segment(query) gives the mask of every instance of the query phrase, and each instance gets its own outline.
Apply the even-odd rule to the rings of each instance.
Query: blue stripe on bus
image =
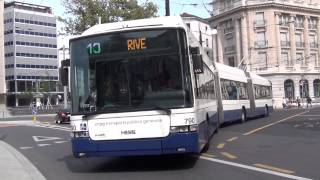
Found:
[[[236,110],[232,110],[224,111],[224,122],[228,122],[237,120],[241,119],[241,117],[242,109],[234,109]]]
[[[235,109],[237,110],[232,110],[224,111],[224,122],[229,122],[239,120],[241,119],[242,109]],[[258,116],[260,115],[264,115],[265,113],[265,107],[257,107],[256,109],[255,107],[255,112],[251,114],[248,114],[249,112],[247,109],[247,117],[254,117],[258,115]],[[269,113],[270,113],[274,111],[273,106],[268,106]]]
[[[79,138],[71,140],[72,144],[73,153],[75,157],[79,157],[79,153],[86,153],[85,157],[96,156],[121,156],[144,155],[156,155],[167,154],[190,153],[195,153],[199,152],[198,137],[197,132],[193,132],[189,133],[172,133],[168,136],[163,138],[145,139],[124,140],[108,141],[94,141],[89,138]],[[177,151],[178,148],[185,148],[184,152]]]

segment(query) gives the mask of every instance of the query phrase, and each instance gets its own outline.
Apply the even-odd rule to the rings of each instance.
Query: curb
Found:
[[[12,178],[12,180],[18,179],[18,175],[21,178],[22,173],[31,180],[46,180],[46,179],[36,167],[24,156],[18,151],[10,145],[0,140],[0,147],[4,148],[8,153],[8,155],[11,155],[11,159],[12,161],[16,161],[16,165],[20,165],[22,169],[23,172],[14,172],[10,177],[10,173],[8,178]],[[7,163],[9,162],[0,161],[2,165]]]
[[[28,117],[32,117],[35,115],[13,115],[15,116],[0,117],[0,119],[6,119],[15,118]],[[56,116],[56,114],[39,114],[35,116],[38,117],[48,117],[46,116],[52,117]]]

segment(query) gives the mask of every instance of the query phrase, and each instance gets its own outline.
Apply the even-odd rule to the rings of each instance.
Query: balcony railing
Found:
[[[228,34],[233,32],[234,31],[234,27],[229,27],[224,29],[224,34]]]
[[[281,41],[281,47],[290,47],[290,41]]]
[[[225,52],[228,53],[236,51],[235,50],[235,46],[233,45],[231,46],[229,46],[225,47]]]
[[[318,48],[318,43],[314,42],[311,42],[310,44],[310,48]]]
[[[262,27],[266,26],[267,22],[266,20],[255,20],[254,23],[254,27]]]
[[[266,48],[267,47],[268,41],[255,41],[255,48]]]
[[[315,24],[310,24],[309,23],[308,28],[313,30],[317,29],[317,25]]]
[[[279,24],[280,26],[289,27],[289,22],[287,21],[280,21]]]
[[[303,29],[304,27],[303,23],[296,23],[298,22],[294,23],[295,27],[296,28]]]
[[[304,48],[305,47],[305,43],[303,42],[296,42],[296,47],[299,48]]]

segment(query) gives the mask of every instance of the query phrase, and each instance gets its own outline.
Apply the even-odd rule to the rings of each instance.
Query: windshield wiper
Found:
[[[170,116],[172,112],[171,113],[171,109],[162,107],[160,106],[153,106],[153,109],[158,110],[160,110],[166,112],[166,114]]]
[[[111,112],[109,109],[110,109],[110,106],[108,110],[103,110],[91,112],[89,112],[85,114],[84,113],[83,119],[87,119],[87,120],[91,117],[95,115],[97,115],[105,113],[115,112],[119,109],[115,107],[113,107]]]

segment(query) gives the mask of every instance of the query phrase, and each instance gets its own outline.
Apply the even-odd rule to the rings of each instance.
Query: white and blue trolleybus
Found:
[[[180,17],[164,17],[160,18],[147,19],[96,25],[86,31],[80,36],[70,41],[71,55],[71,73],[72,113],[71,117],[72,135],[72,147],[74,156],[78,157],[85,156],[116,156],[139,155],[156,155],[182,153],[196,153],[201,151],[209,141],[209,139],[217,127],[217,106],[215,92],[215,76],[213,71],[206,62],[202,61],[198,48],[191,48],[192,54],[189,50],[186,27]],[[195,72],[192,63],[192,58],[202,67]]]
[[[211,137],[225,117],[231,120],[241,118],[241,113],[250,111],[250,87],[266,87],[267,83],[258,84],[260,79],[248,82],[250,76],[238,68],[226,69],[222,65],[217,68],[208,58],[180,17],[162,17],[95,25],[88,29],[80,36],[70,41],[71,59],[71,81],[72,109],[71,118],[72,136],[71,140],[74,157],[111,156],[154,155],[189,153],[198,153],[208,148]],[[256,102],[252,91],[252,102]],[[221,115],[226,109],[226,113]]]

